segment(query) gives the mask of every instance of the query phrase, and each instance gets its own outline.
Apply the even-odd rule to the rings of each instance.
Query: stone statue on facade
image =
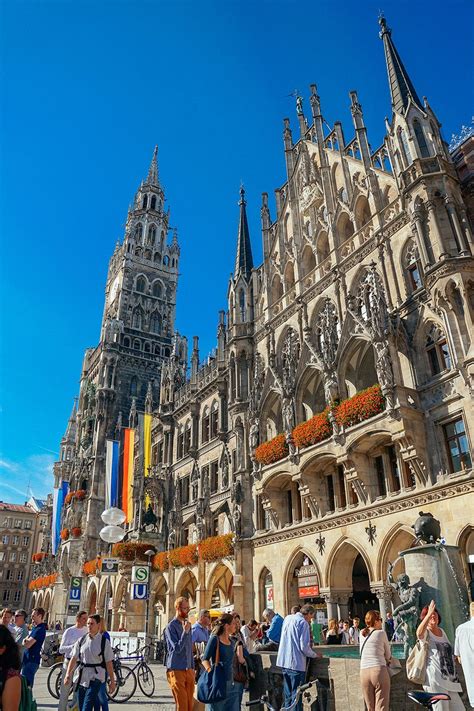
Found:
[[[420,588],[410,584],[410,579],[408,575],[404,574],[398,575],[396,582],[393,577],[393,565],[389,563],[387,578],[388,582],[396,591],[402,603],[394,609],[393,615],[395,622],[395,627],[394,632],[399,640],[404,643],[404,650],[406,657],[416,642],[416,629],[418,624],[420,612]]]

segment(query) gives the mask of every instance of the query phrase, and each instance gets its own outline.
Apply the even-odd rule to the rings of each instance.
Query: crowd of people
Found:
[[[108,711],[108,703],[106,690],[106,679],[108,678],[109,692],[113,693],[115,686],[115,679],[112,666],[113,654],[109,636],[99,615],[89,615],[84,611],[77,613],[75,625],[65,630],[62,634],[59,653],[64,656],[58,707],[59,711],[66,711],[74,676],[75,688],[77,695],[77,708],[81,711]],[[32,625],[27,625],[27,614],[25,610],[18,610],[14,612],[9,608],[4,608],[0,614],[0,711],[18,711],[24,704],[23,694],[33,689],[36,674],[40,665],[42,650],[48,627],[44,620],[45,610],[39,607],[33,609],[30,616]]]
[[[367,611],[363,623],[357,615],[350,620],[329,619],[326,625],[315,621],[316,610],[311,604],[297,605],[284,617],[274,610],[265,609],[261,623],[254,619],[244,622],[237,612],[225,613],[212,621],[210,610],[201,610],[195,624],[189,622],[189,600],[180,596],[175,603],[176,614],[165,630],[167,679],[178,711],[237,711],[241,709],[244,690],[256,674],[254,654],[264,650],[276,653],[276,666],[281,669],[283,677],[283,704],[288,707],[295,701],[298,689],[307,679],[310,658],[324,657],[324,645],[357,645],[360,653],[360,678],[361,690],[367,711],[389,711],[390,705],[391,675],[401,669],[399,662],[393,659],[391,642],[396,641],[394,620],[390,612],[383,620],[378,610]],[[462,689],[456,674],[455,655],[463,667],[470,702],[474,707],[474,602],[470,606],[471,619],[457,628],[454,649],[440,625],[441,618],[433,602],[422,610],[416,636],[429,644],[424,687],[426,692],[449,693],[451,700],[436,703],[436,711],[459,711],[465,708],[460,696]],[[201,675],[212,673],[217,660],[225,672],[225,683],[219,700],[199,700],[198,688]],[[295,710],[303,709],[300,700]]]
[[[358,617],[348,620],[329,619],[326,625],[315,621],[316,610],[311,604],[297,605],[284,617],[274,610],[265,609],[261,623],[254,619],[245,622],[236,611],[222,614],[214,620],[209,610],[201,610],[194,625],[189,622],[190,605],[186,597],[178,597],[175,604],[175,615],[165,629],[167,679],[178,711],[237,711],[241,710],[244,691],[258,672],[253,655],[261,651],[276,653],[275,665],[281,669],[283,678],[283,704],[288,706],[295,701],[298,689],[307,679],[310,659],[324,657],[324,645],[358,645],[360,654],[360,674],[361,690],[367,711],[388,711],[390,704],[391,673],[396,666],[392,657],[393,620],[390,614],[383,620],[378,610],[366,612],[363,625]],[[77,614],[75,624],[63,631],[59,651],[64,656],[58,711],[67,711],[71,687],[74,683],[77,708],[81,711],[108,711],[106,683],[110,693],[114,692],[113,654],[108,633],[100,616],[82,611]],[[423,689],[428,692],[449,694],[450,700],[438,701],[436,711],[460,711],[465,708],[461,696],[462,688],[456,673],[455,658],[462,664],[470,703],[474,707],[474,601],[470,606],[470,620],[457,627],[454,647],[442,627],[441,616],[433,601],[421,611],[417,637],[427,648],[426,668]],[[31,625],[27,624],[27,611],[4,608],[0,614],[0,711],[19,711],[25,688],[33,689],[47,628],[42,607],[31,611]],[[214,673],[217,663],[222,672],[222,686],[218,700],[198,699],[196,683]]]

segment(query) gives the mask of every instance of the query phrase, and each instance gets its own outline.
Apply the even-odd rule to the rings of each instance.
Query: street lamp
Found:
[[[123,511],[115,507],[112,507],[105,510],[101,515],[102,520],[106,525],[100,530],[99,535],[101,539],[107,543],[110,551],[112,544],[120,542],[125,537],[126,533],[123,528],[119,525],[124,523],[126,519],[126,516]],[[109,597],[109,581],[110,575],[107,575],[106,586],[106,591],[104,609],[104,618],[107,622],[107,617]]]
[[[145,551],[145,556],[147,556],[148,574],[148,594],[146,602],[146,610],[145,633],[145,646],[147,643],[148,634],[149,628],[149,610],[150,600],[151,578],[151,558],[156,554],[156,550],[151,548]]]

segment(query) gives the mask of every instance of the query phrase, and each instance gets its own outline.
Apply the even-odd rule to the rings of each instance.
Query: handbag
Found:
[[[197,686],[197,698],[200,702],[210,704],[224,700],[226,696],[226,675],[224,667],[220,659],[219,640],[217,636],[217,646],[215,656],[214,663],[211,669],[208,673],[204,672],[200,674]]]
[[[237,656],[237,651],[238,645],[236,645],[235,650],[233,656],[233,678],[234,682],[242,683],[245,685],[248,681],[248,673],[247,666],[245,662],[242,664],[239,660]]]
[[[414,683],[423,685],[425,681],[429,650],[429,642],[425,639],[417,639],[415,645],[411,650],[406,661],[406,670],[407,678]]]
[[[392,657],[390,661],[387,666],[390,677],[392,677],[401,672],[402,668],[400,660]]]

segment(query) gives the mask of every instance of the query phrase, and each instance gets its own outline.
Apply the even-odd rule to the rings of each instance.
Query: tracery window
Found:
[[[132,320],[132,327],[136,329],[141,329],[142,327],[142,312],[140,308],[138,308],[134,310]]]
[[[139,276],[136,281],[136,291],[143,293],[146,291],[146,278],[143,276]]]
[[[147,208],[148,200],[148,196],[145,194],[143,197],[142,204],[142,208],[145,209]]]
[[[408,167],[411,163],[411,154],[406,135],[405,130],[401,127],[399,127],[397,132],[401,154],[403,159],[404,167]]]
[[[151,203],[150,205],[151,209],[155,210],[156,208],[156,197],[154,194],[151,198]]]
[[[443,371],[450,369],[452,364],[449,348],[444,333],[437,325],[433,324],[429,331],[426,343],[426,349],[431,371],[431,375],[435,376]]]
[[[148,231],[148,242],[151,246],[155,244],[156,234],[156,226],[152,224],[149,228]]]
[[[405,249],[403,265],[407,278],[408,286],[410,293],[422,287],[421,268],[418,249],[414,240],[410,240]]]
[[[143,233],[143,225],[139,222],[136,226],[134,234],[135,240],[138,243],[140,243],[142,239]]]
[[[417,118],[413,122],[413,127],[415,135],[419,149],[421,157],[426,158],[430,157],[430,154],[426,140],[425,134],[423,128]]]
[[[157,334],[161,332],[162,322],[161,316],[158,311],[154,311],[151,315],[150,320],[150,331]]]

